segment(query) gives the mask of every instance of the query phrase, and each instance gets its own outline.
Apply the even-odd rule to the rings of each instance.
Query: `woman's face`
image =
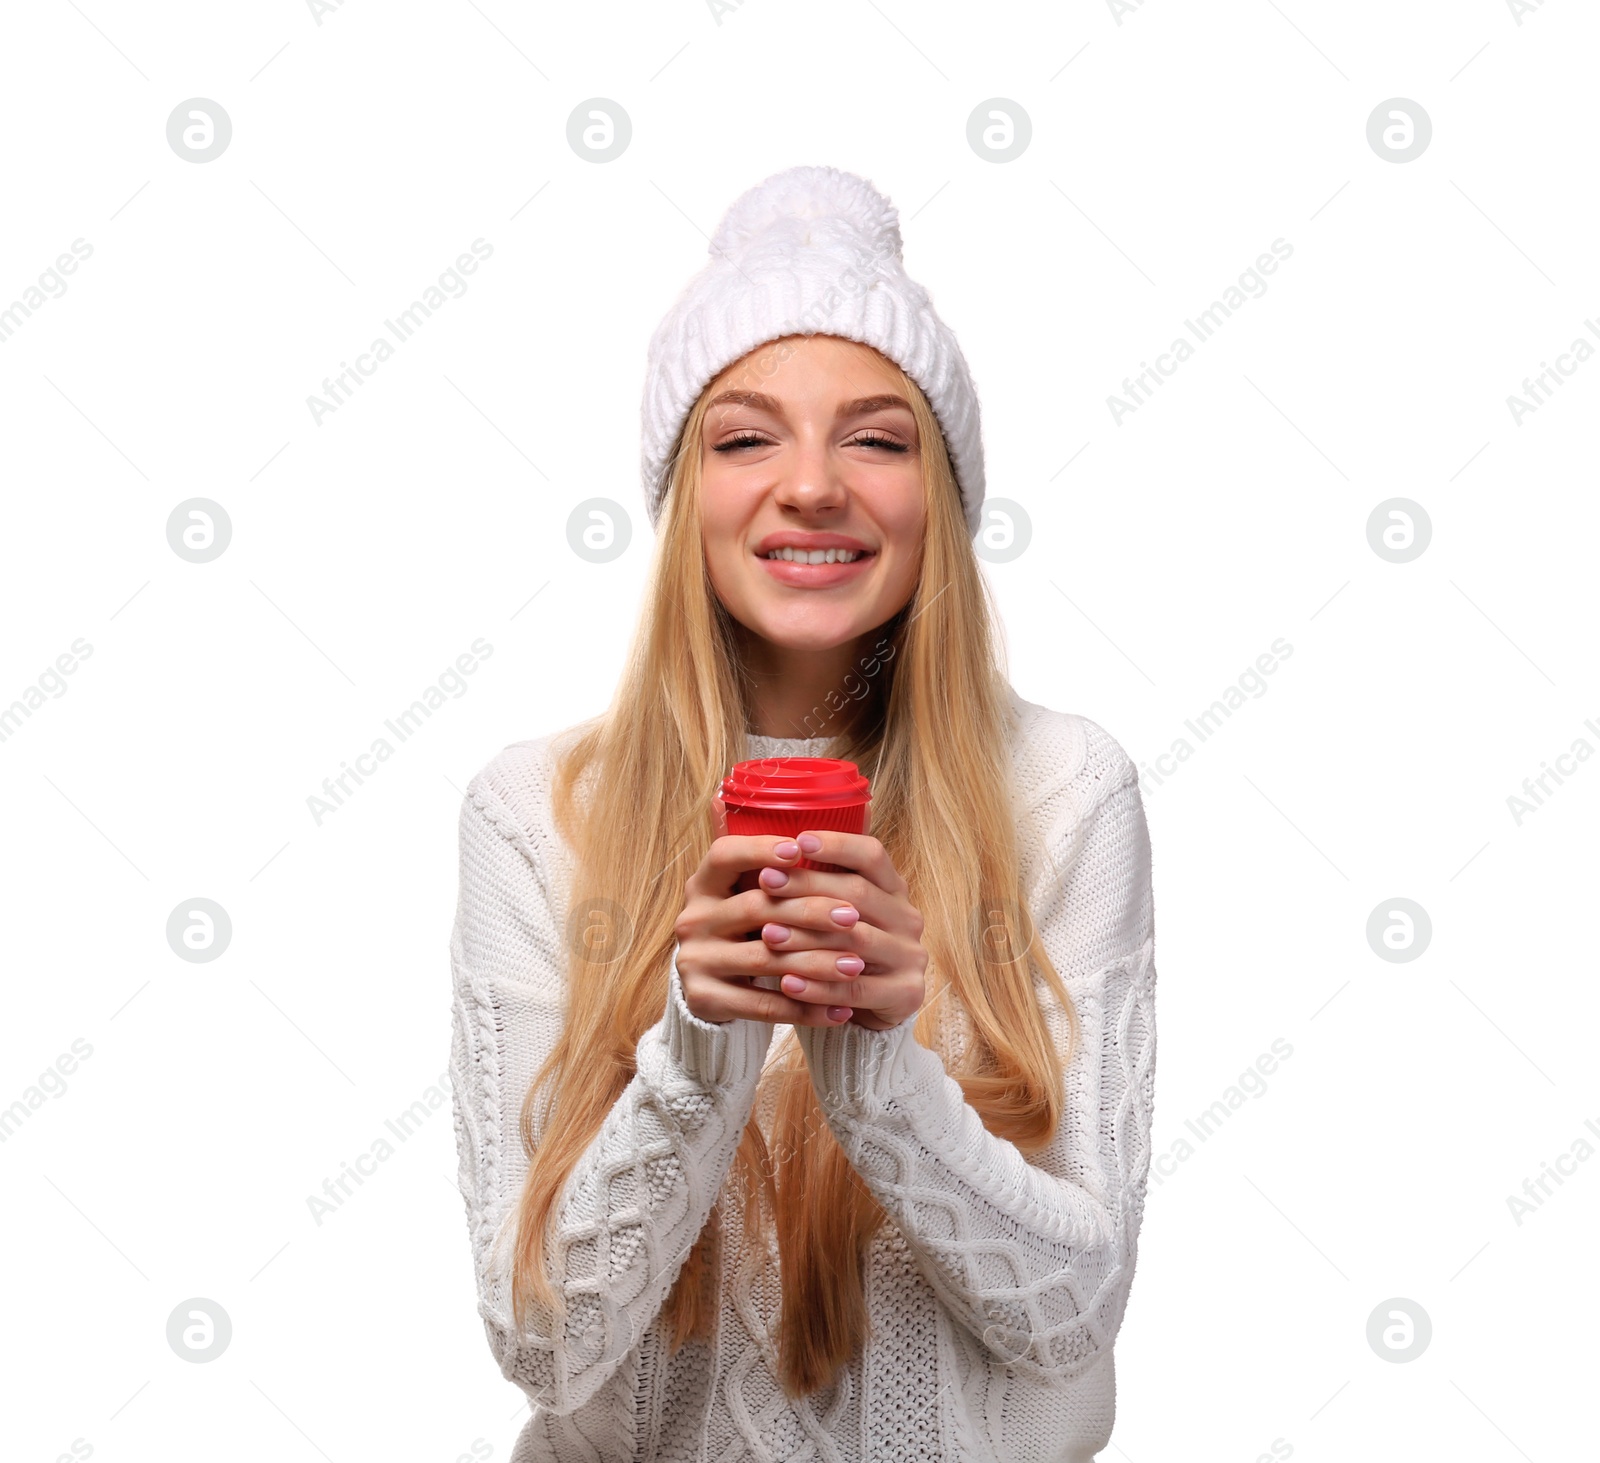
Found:
[[[907,603],[917,583],[926,510],[918,429],[895,368],[871,347],[831,336],[813,335],[768,342],[727,368],[712,384],[701,440],[702,534],[709,575],[719,599],[738,622],[768,641],[792,650],[823,650],[846,644],[878,628]],[[768,557],[780,548],[857,550],[855,562],[805,564]]]

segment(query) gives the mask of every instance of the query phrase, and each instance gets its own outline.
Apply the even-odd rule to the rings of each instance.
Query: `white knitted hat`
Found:
[[[692,280],[656,330],[649,345],[642,415],[642,469],[645,501],[654,527],[659,521],[675,440],[700,393],[725,367],[767,341],[794,334],[832,334],[868,344],[899,364],[925,393],[941,426],[960,492],[969,535],[977,534],[984,487],[979,401],[956,337],[934,312],[928,292],[905,274],[897,210],[868,180],[827,166],[797,166],[773,175],[738,198],[725,214],[710,244],[710,260]]]

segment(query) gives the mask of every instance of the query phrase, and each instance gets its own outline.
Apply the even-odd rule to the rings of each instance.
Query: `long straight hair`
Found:
[[[520,1331],[532,1306],[553,1336],[566,1308],[545,1272],[548,1232],[566,1181],[634,1073],[637,1040],[662,1017],[684,884],[716,837],[712,800],[732,763],[744,759],[749,710],[735,624],[712,589],[700,531],[701,436],[709,385],[687,417],[672,462],[662,527],[639,626],[609,711],[580,728],[554,768],[552,814],[574,855],[563,1032],[524,1097],[518,1130],[529,1164],[518,1207],[512,1282],[513,1315]],[[994,611],[968,535],[942,431],[922,390],[899,372],[919,430],[927,510],[920,578],[909,602],[883,628],[855,671],[808,718],[805,734],[842,737],[832,754],[856,761],[872,780],[872,830],[899,870],[924,921],[928,993],[912,1030],[919,1043],[937,1051],[987,1129],[1031,1155],[1051,1142],[1063,1114],[1063,1065],[1034,986],[1034,967],[1066,1013],[1072,1051],[1081,1032],[1069,993],[1037,937],[1019,877],[1004,673]],[[837,1143],[817,1101],[804,1055],[791,1031],[769,1064],[728,1178],[743,1215],[745,1253],[764,1243],[764,1217],[775,1225],[781,1287],[777,1375],[791,1399],[829,1385],[869,1334],[864,1278],[868,1247],[887,1215]],[[721,1241],[724,1188],[661,1309],[670,1349],[709,1335],[728,1255]],[[957,1001],[971,1029],[957,1069],[941,1042],[940,1001]],[[758,1124],[767,1083],[777,1087],[771,1143]]]

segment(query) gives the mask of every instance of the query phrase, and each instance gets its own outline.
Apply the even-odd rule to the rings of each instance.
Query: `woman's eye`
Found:
[[[873,433],[854,439],[855,445],[874,446],[882,447],[898,453],[902,453],[908,450],[908,445]]]
[[[908,445],[880,435],[869,433],[852,439],[850,445],[878,447],[897,453],[903,453],[909,450]],[[726,452],[749,446],[768,445],[765,438],[749,433],[745,433],[714,445],[713,450],[717,452]]]

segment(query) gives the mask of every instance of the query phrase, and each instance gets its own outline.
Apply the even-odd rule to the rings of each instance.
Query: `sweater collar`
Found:
[[[788,738],[765,736],[746,731],[747,755],[749,759],[789,756],[814,757],[827,757],[838,738],[825,734],[809,738]]]

